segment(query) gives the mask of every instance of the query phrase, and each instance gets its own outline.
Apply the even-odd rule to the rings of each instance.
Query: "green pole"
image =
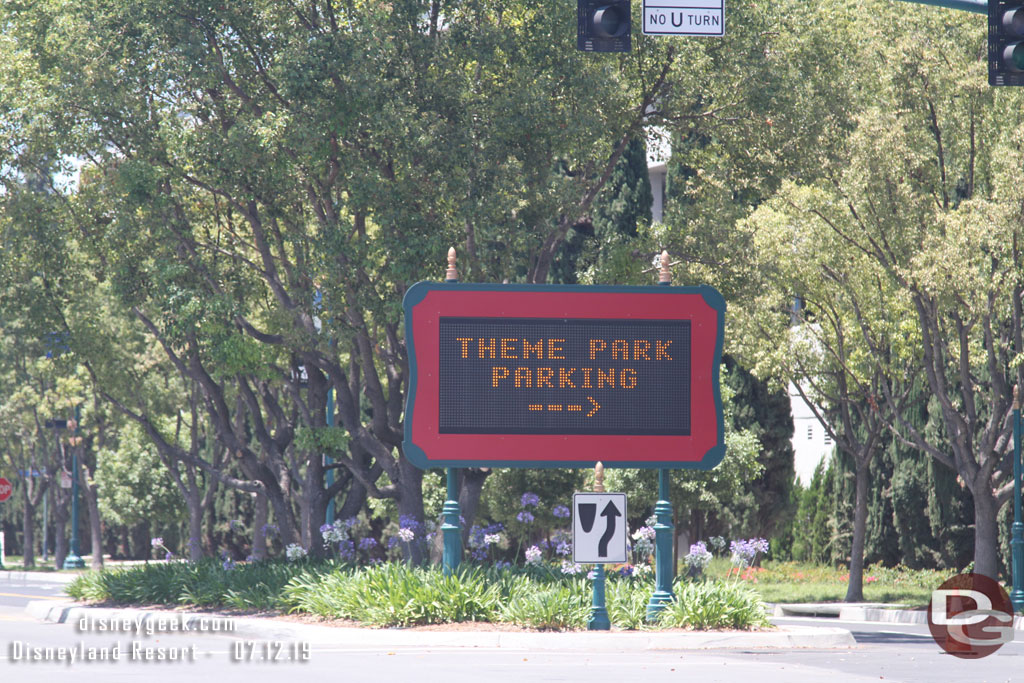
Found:
[[[76,405],[75,410],[75,424],[73,432],[74,438],[68,441],[73,441],[72,448],[72,501],[70,551],[63,564],[63,569],[80,569],[85,567],[84,560],[80,557],[78,532],[79,516],[79,506],[78,483],[79,478],[78,455],[80,443],[79,431],[80,407]]]
[[[462,549],[460,517],[461,513],[458,501],[458,468],[449,467],[446,471],[447,483],[447,498],[442,507],[443,521],[441,527],[443,538],[443,551],[442,564],[444,575],[451,575],[458,567],[461,561]],[[448,253],[448,267],[446,273],[446,282],[458,283],[458,276],[456,266],[456,253],[453,246]]]
[[[605,582],[605,573],[603,564],[596,564],[594,572],[591,614],[588,624],[588,630],[610,630],[610,619],[606,607]],[[594,492],[601,493],[605,491],[603,480],[604,476],[604,468],[603,463],[599,462],[595,466],[595,477]]]
[[[658,470],[658,498],[654,510],[656,521],[654,526],[655,534],[655,561],[656,583],[655,590],[648,604],[647,617],[650,622],[656,620],[659,614],[675,598],[672,588],[674,577],[674,561],[673,544],[674,526],[672,522],[672,509],[669,492],[669,470],[663,468]],[[669,266],[669,256],[666,250],[660,256],[659,286],[671,286],[671,272]]]
[[[588,630],[610,630],[610,619],[606,608],[605,595],[605,573],[603,564],[597,564],[594,571],[593,588],[593,595],[591,611],[591,615],[588,623]]]
[[[655,555],[656,585],[655,590],[648,604],[647,615],[648,620],[656,620],[659,613],[675,598],[672,588],[674,569],[672,509],[669,500],[669,470],[660,468],[658,475],[659,483],[659,499],[655,505],[654,511],[656,516],[655,533]]]
[[[327,395],[326,414],[326,427],[334,427],[334,388],[329,386]],[[335,520],[335,503],[333,494],[328,501],[325,517],[326,524],[332,524]],[[328,469],[326,473],[326,485],[329,489],[335,482],[335,473],[334,469]],[[333,459],[329,456],[325,456],[325,465],[329,465],[333,464]]]
[[[1012,587],[1010,597],[1014,612],[1021,612],[1024,608],[1024,523],[1022,523],[1021,479],[1022,475],[1021,450],[1021,423],[1019,393],[1019,387],[1015,387],[1012,413],[1014,441],[1014,521],[1011,527]]]

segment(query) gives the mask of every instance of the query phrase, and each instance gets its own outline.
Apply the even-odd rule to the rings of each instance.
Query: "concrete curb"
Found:
[[[68,584],[80,575],[79,573],[70,573],[64,574],[57,572],[20,571],[16,570],[0,570],[0,584],[5,583],[14,583],[18,584],[39,583]]]
[[[855,603],[851,604],[841,603],[794,603],[792,604],[774,604],[769,611],[770,615],[776,617],[812,617],[835,618],[841,621],[855,621],[881,623],[926,625],[928,621],[927,610],[919,610],[888,608],[882,603]],[[1024,630],[1024,617],[1016,616],[1014,620],[1014,629]]]
[[[31,601],[25,610],[29,615],[43,621],[76,625],[82,619],[127,621],[144,631],[148,623],[164,633],[157,625],[160,619],[190,626],[193,631],[202,630],[203,624],[230,622],[230,628],[217,630],[237,637],[270,640],[290,640],[352,648],[497,648],[514,650],[595,651],[695,650],[702,649],[842,649],[854,647],[856,642],[848,630],[836,627],[785,626],[775,631],[755,632],[596,632],[542,633],[495,631],[430,631],[403,629],[341,628],[293,623],[280,620],[152,610],[85,607],[71,603],[55,603],[51,601]]]

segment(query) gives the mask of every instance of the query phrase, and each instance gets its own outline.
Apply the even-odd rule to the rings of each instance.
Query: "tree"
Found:
[[[894,385],[881,381],[876,392],[903,439],[958,473],[972,494],[975,518],[974,571],[998,576],[996,515],[999,507],[1009,499],[1010,387],[1020,381],[1020,369],[1012,362],[1021,344],[1021,165],[1020,132],[1011,113],[1017,105],[1017,93],[995,93],[983,85],[983,62],[977,59],[978,29],[967,22],[923,13],[913,22],[876,22],[879,49],[870,53],[873,68],[892,74],[873,84],[872,104],[862,109],[845,164],[828,169],[828,180],[811,191],[790,186],[780,191],[780,201],[790,204],[789,219],[818,235],[828,231],[854,257],[870,264],[875,284],[896,318],[902,318],[910,345],[891,346],[897,335],[879,336],[875,317],[860,315],[859,353],[903,358],[921,366],[949,439],[947,450],[908,420]]]

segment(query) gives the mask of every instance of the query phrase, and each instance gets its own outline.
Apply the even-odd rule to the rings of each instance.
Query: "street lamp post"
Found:
[[[80,569],[85,567],[85,563],[79,552],[79,538],[78,534],[79,516],[79,496],[78,492],[79,478],[78,451],[82,440],[79,434],[78,424],[80,419],[80,407],[76,405],[74,423],[67,425],[72,428],[73,435],[69,440],[72,450],[72,503],[70,551],[63,564],[63,569]]]

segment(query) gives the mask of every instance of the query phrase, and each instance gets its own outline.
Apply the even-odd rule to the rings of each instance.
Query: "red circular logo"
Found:
[[[972,659],[984,657],[993,653],[1005,643],[1013,640],[1013,610],[1008,594],[1000,584],[989,577],[980,574],[968,573],[952,577],[933,592],[928,611],[928,625],[934,639],[948,653],[961,658]]]
[[[4,501],[12,495],[13,489],[11,482],[5,478],[0,477],[0,502]]]

